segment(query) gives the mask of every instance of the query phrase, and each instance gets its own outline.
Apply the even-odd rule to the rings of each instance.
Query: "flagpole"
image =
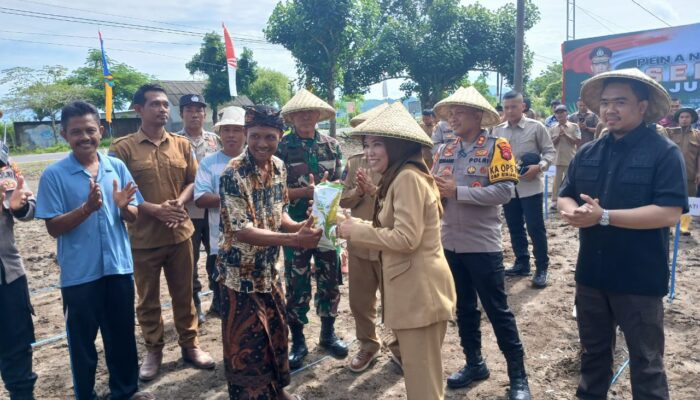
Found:
[[[98,33],[100,44],[102,63],[104,80],[105,98],[105,121],[107,122],[108,132],[108,136],[112,139],[112,127],[113,105],[113,87],[114,83],[109,68],[106,57],[102,35],[100,30],[98,28]]]

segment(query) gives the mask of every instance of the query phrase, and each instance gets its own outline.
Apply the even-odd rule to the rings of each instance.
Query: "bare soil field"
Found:
[[[578,246],[578,231],[567,226],[555,215],[550,215],[547,224],[551,262],[549,286],[543,290],[532,289],[527,278],[507,278],[510,305],[514,311],[525,346],[530,385],[535,399],[573,399],[578,380],[579,350],[576,322],[572,315],[574,288],[574,269]],[[67,345],[62,335],[64,331],[60,291],[57,287],[59,270],[55,260],[56,243],[46,232],[43,221],[16,224],[16,234],[21,254],[24,259],[35,313],[34,322],[38,344],[34,350],[34,369],[39,376],[35,392],[37,399],[64,399],[73,397]],[[681,238],[677,279],[677,295],[673,303],[665,302],[666,364],[672,399],[699,399],[697,386],[700,381],[700,290],[697,284],[700,273],[700,252],[696,238],[700,238],[700,222],[695,222],[693,236]],[[403,378],[385,351],[370,369],[361,374],[354,374],[346,368],[347,360],[335,360],[317,346],[320,322],[311,312],[311,325],[306,330],[310,351],[305,368],[294,373],[290,390],[309,399],[406,399]],[[166,286],[162,280],[162,297],[166,327],[166,343],[163,367],[158,379],[141,386],[161,399],[226,399],[227,395],[222,362],[221,325],[218,319],[210,318],[200,329],[200,344],[218,361],[214,371],[201,371],[184,364],[180,357]],[[483,316],[482,324],[484,352],[491,374],[490,378],[467,389],[446,391],[446,399],[506,399],[508,383],[505,361],[499,350],[488,320]],[[456,326],[450,324],[442,351],[445,378],[464,364]],[[357,350],[354,333],[354,322],[348,306],[347,286],[343,286],[337,328],[339,335],[351,342],[351,355]],[[99,395],[106,396],[108,379],[101,340],[98,336],[99,361],[96,388]],[[627,368],[611,389],[610,399],[632,399]],[[619,336],[614,369],[619,368],[627,358],[623,337]],[[25,172],[32,187],[36,189],[41,168],[34,167]],[[504,227],[504,244],[507,265],[513,262],[507,231]],[[145,353],[138,325],[136,334],[140,355]],[[198,268],[203,283],[207,281],[202,256]],[[210,295],[203,298],[204,309],[209,307]],[[377,321],[384,336],[390,333]],[[0,398],[8,398],[4,389],[0,389]]]

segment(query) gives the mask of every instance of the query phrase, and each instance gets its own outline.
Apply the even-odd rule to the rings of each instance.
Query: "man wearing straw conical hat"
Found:
[[[282,107],[281,114],[292,127],[291,132],[282,138],[276,155],[284,161],[288,173],[287,180],[290,200],[289,215],[297,222],[306,220],[307,207],[314,194],[314,183],[326,179],[333,181],[339,180],[342,172],[342,155],[338,141],[317,131],[316,126],[317,122],[332,118],[336,111],[324,101],[303,88]],[[337,357],[346,357],[348,352],[347,345],[335,335],[334,324],[340,299],[339,285],[341,281],[340,262],[336,250],[306,249],[285,247],[285,274],[288,321],[292,337],[292,345],[289,356],[290,368],[296,369],[302,366],[304,358],[308,353],[303,330],[308,321],[307,314],[310,308],[311,292],[311,272],[310,261],[314,258],[317,291],[314,300],[317,315],[321,318],[321,334],[319,345]]]
[[[647,123],[657,121],[669,111],[670,97],[662,86],[639,70],[633,68],[606,72],[584,81],[580,96],[602,118],[610,134],[582,147],[571,162],[558,197],[558,208],[563,219],[574,227],[579,228],[580,246],[576,269],[576,305],[580,342],[583,350],[581,357],[581,376],[576,396],[582,399],[606,399],[613,374],[612,368],[617,326],[623,331],[628,350],[632,393],[634,399],[670,399],[664,364],[663,296],[668,293],[669,275],[668,259],[669,247],[669,227],[677,223],[683,211],[688,209],[685,165],[680,149],[669,140],[648,127]]]
[[[376,296],[377,290],[381,290],[381,268],[378,251],[367,249],[348,243],[349,285],[349,305],[355,320],[356,334],[360,349],[350,361],[348,367],[352,372],[361,372],[367,369],[373,361],[379,355],[382,343],[376,331],[375,321],[377,312],[376,303]],[[370,221],[374,213],[374,204],[381,175],[371,170],[363,151],[348,157],[342,177],[344,187],[340,202],[340,206],[351,210],[351,214],[355,217]],[[388,103],[384,103],[356,116],[349,122],[353,129],[368,119],[372,118],[388,107]]]
[[[524,352],[514,316],[508,306],[505,288],[500,213],[501,204],[509,202],[512,188],[519,181],[514,156],[507,139],[491,137],[486,129],[500,122],[499,114],[474,87],[458,88],[455,93],[436,104],[435,112],[450,125],[456,136],[456,141],[442,145],[436,150],[433,173],[442,197],[445,211],[441,227],[442,245],[453,276],[457,293],[457,320],[461,343],[466,359],[466,365],[447,379],[447,386],[453,388],[465,387],[476,381],[488,378],[490,373],[481,354],[480,314],[477,304],[478,297],[491,323],[500,348],[506,358],[510,383],[510,399],[531,399],[523,360]]]

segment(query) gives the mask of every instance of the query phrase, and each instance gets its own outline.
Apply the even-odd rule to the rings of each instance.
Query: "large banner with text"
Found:
[[[562,43],[564,78],[563,87],[565,104],[572,110],[576,108],[575,104],[580,92],[581,83],[586,79],[603,72],[625,68],[638,68],[663,85],[673,98],[678,98],[683,106],[700,107],[700,24],[696,24],[568,41]]]

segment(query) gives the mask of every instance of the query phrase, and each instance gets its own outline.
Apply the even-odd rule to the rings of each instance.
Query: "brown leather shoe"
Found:
[[[185,362],[193,364],[194,367],[200,369],[212,369],[215,367],[215,363],[211,356],[207,353],[197,347],[187,348],[189,349],[182,348],[182,357]]]
[[[139,373],[139,379],[143,381],[149,381],[154,379],[158,375],[159,369],[162,363],[163,354],[162,351],[149,351],[146,356],[140,368]]]
[[[361,372],[365,370],[369,367],[373,360],[379,356],[379,351],[375,352],[371,352],[361,349],[360,349],[356,355],[352,359],[349,364],[348,368],[353,372]]]

